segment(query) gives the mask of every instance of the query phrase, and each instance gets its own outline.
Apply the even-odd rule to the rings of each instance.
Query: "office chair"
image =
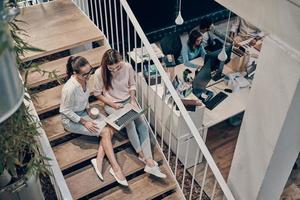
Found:
[[[178,33],[173,33],[165,36],[160,40],[160,44],[162,51],[164,54],[165,55],[172,54],[174,57],[175,62],[174,65],[170,65],[166,67],[169,67],[173,66],[177,64],[178,64],[177,61],[178,57],[180,56],[182,47],[180,36]]]

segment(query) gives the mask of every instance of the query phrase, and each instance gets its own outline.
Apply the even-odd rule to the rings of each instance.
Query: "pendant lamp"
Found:
[[[228,57],[226,53],[225,48],[227,38],[229,25],[231,12],[230,10],[229,13],[227,24],[225,38],[222,50],[221,51],[218,55],[218,59],[222,62],[225,62],[226,61]]]
[[[184,21],[181,14],[181,0],[179,0],[179,9],[177,17],[175,20],[175,22],[177,25],[181,25],[185,22]]]

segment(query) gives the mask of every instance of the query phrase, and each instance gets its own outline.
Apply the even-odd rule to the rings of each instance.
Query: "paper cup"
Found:
[[[90,111],[91,116],[89,116],[93,119],[96,119],[97,118],[99,114],[99,110],[98,109],[94,107],[94,109],[93,107]]]

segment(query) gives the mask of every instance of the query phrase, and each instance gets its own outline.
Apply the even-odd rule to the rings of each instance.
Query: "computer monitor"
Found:
[[[212,77],[213,80],[216,81],[222,78],[222,73],[224,65],[225,64],[227,64],[230,60],[232,48],[232,45],[229,45],[225,46],[225,51],[227,55],[227,60],[224,62],[219,61],[218,56],[222,49],[222,48],[219,49],[214,51],[208,52],[207,53],[205,56],[204,63],[205,63],[209,60],[210,60],[211,70],[214,74]]]
[[[192,83],[193,93],[200,99],[204,101],[207,100],[206,96],[208,96],[207,93],[206,87],[209,82],[211,79],[211,61],[210,59],[206,59],[203,67],[198,72],[196,71],[195,77]],[[209,96],[213,95],[214,94],[209,94]],[[204,94],[206,95],[201,95]]]

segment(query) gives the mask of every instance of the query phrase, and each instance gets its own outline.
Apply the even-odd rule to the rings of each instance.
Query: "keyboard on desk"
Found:
[[[219,92],[219,93],[214,96],[214,97],[209,100],[210,101],[205,102],[206,107],[210,110],[214,109],[214,108],[226,98],[227,98],[228,95],[223,92]]]

